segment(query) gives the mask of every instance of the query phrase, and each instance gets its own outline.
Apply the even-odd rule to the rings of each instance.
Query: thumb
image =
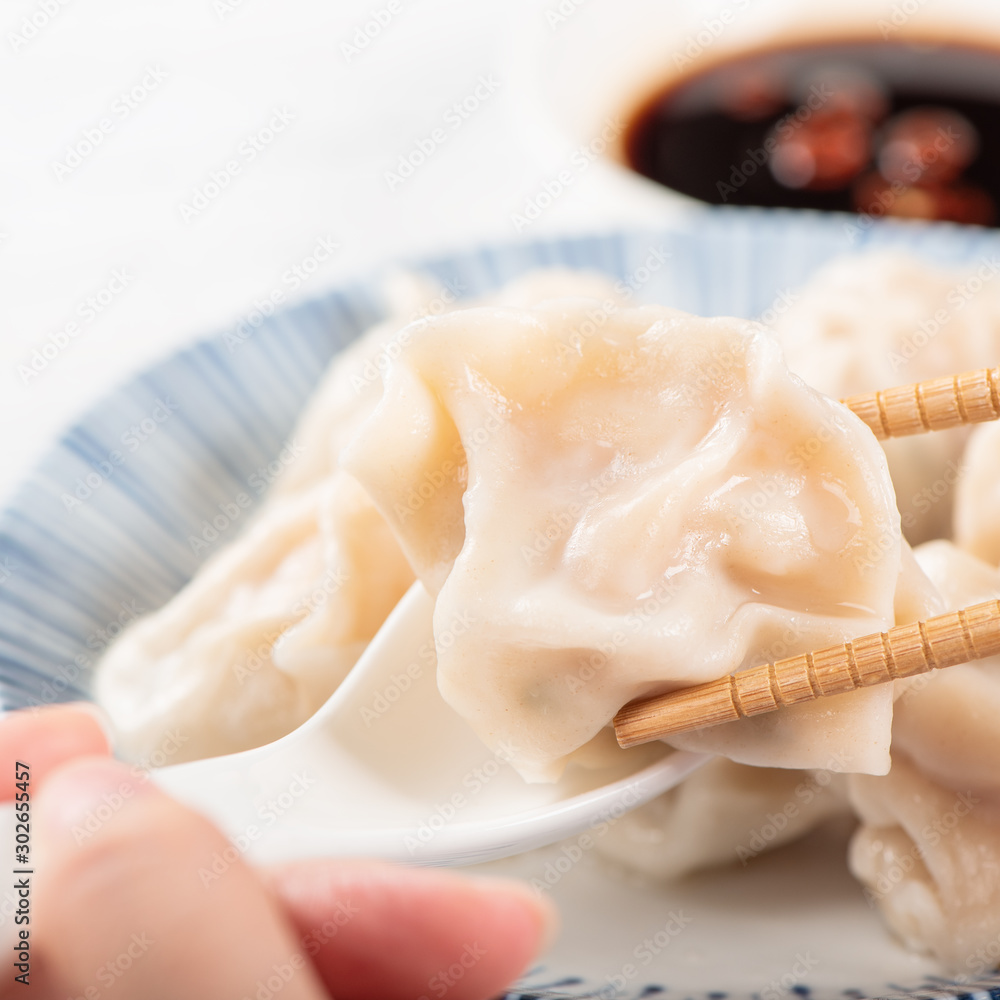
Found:
[[[282,1000],[318,1000],[327,996],[307,958],[303,956],[278,904],[222,834],[203,817],[169,798],[148,780],[115,761],[86,758],[62,767],[42,786],[33,805],[36,853],[32,951],[60,996],[101,996],[113,986],[116,1000],[255,998],[280,992]]]

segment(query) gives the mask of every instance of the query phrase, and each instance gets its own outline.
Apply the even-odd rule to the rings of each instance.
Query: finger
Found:
[[[66,764],[50,777],[33,802],[37,843],[32,947],[63,997],[103,996],[113,988],[115,1000],[254,998],[280,994],[281,1000],[316,1000],[327,996],[276,900],[210,821],[167,797],[150,781],[116,762],[91,758]]]
[[[442,870],[412,869],[374,862],[310,861],[274,867],[263,873],[297,929],[302,949],[310,957],[327,986],[341,1000],[409,1000],[445,996],[450,1000],[483,1000],[501,993],[551,941],[557,921],[554,907],[523,884],[495,879],[475,879]]]
[[[110,753],[109,740],[94,706],[75,703],[49,706],[36,709],[24,709],[4,714],[0,719],[0,801],[13,800],[15,793],[15,762],[29,763],[30,788],[35,789],[60,764],[79,756],[106,755]]]

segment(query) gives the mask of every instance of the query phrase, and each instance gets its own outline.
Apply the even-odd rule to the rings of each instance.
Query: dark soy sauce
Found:
[[[755,51],[690,72],[653,96],[632,117],[625,135],[625,156],[634,170],[676,191],[710,203],[820,209],[997,226],[1000,201],[1000,53],[969,45],[860,40],[794,45]]]

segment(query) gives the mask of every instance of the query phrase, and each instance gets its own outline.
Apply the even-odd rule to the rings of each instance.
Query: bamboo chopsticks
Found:
[[[1000,368],[988,368],[854,396],[841,401],[872,429],[878,439],[910,435],[971,423],[986,422],[1000,418]]]
[[[1000,601],[990,600],[965,609],[863,637],[840,645],[799,655],[732,674],[718,680],[623,706],[613,722],[620,747],[629,747],[676,733],[770,712],[780,707],[846,692],[994,655],[1000,652]]]

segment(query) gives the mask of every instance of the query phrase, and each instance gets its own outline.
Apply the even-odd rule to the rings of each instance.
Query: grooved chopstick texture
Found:
[[[989,368],[850,397],[842,401],[872,429],[878,439],[910,435],[967,424],[991,421],[1000,418],[1000,368]]]
[[[951,666],[1000,653],[1000,600],[991,600],[951,613],[869,635],[838,646],[803,654],[735,673],[711,682],[625,705],[616,715],[614,724],[619,744],[625,748],[687,730],[698,729],[775,710],[781,706],[803,702]]]

